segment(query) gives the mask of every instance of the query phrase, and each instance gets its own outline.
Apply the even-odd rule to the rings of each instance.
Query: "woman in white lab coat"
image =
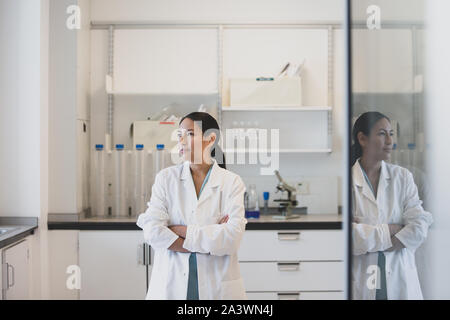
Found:
[[[415,251],[426,239],[429,227],[432,223],[432,216],[422,208],[422,202],[419,197],[412,175],[406,168],[384,162],[390,158],[393,131],[391,127],[389,118],[378,112],[368,112],[361,115],[354,124],[352,135],[355,143],[352,147],[352,157],[353,161],[352,174],[352,201],[353,207],[352,238],[353,255],[352,264],[352,291],[353,299],[423,299],[417,272],[415,260]]]
[[[245,185],[239,176],[225,169],[224,157],[217,144],[220,136],[217,121],[206,112],[194,112],[181,119],[178,132],[180,152],[184,163],[164,169],[156,175],[147,211],[139,215],[137,225],[143,229],[145,241],[150,244],[155,253],[148,293],[145,299],[202,299],[247,299],[239,268],[237,253],[247,222],[244,211],[244,199]]]

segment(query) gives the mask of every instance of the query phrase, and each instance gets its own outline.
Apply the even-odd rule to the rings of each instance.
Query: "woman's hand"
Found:
[[[356,216],[353,216],[352,218],[352,222],[357,223],[357,224],[361,223],[361,221],[360,217]]]
[[[405,247],[401,241],[395,236],[392,236],[391,239],[392,245],[393,246],[386,250],[385,251],[389,252],[404,249],[402,248],[406,248]]]
[[[227,222],[229,218],[229,217],[230,216],[226,215],[220,219],[218,223],[219,224],[227,223]]]
[[[168,248],[168,249],[173,251],[185,253],[189,253],[190,251],[184,248],[183,249],[184,239],[180,237]]]
[[[388,249],[384,251],[390,252],[398,250],[405,248],[405,247],[401,241],[394,235],[399,232],[404,226],[400,224],[390,224],[388,225],[391,238],[392,245],[393,246]]]
[[[187,226],[181,225],[171,225],[173,226],[169,226],[168,228],[180,237],[184,239],[186,238],[186,236]]]

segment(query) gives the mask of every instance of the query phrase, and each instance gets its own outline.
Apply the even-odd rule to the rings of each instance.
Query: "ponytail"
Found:
[[[211,157],[215,159],[220,167],[224,169],[226,169],[226,166],[225,155],[222,149],[217,145],[215,145],[212,149],[211,153]],[[217,153],[216,151],[217,149]]]
[[[358,140],[356,140],[356,141],[351,147],[351,167],[356,163],[357,159],[361,157],[362,155],[362,149],[361,145],[360,145]]]

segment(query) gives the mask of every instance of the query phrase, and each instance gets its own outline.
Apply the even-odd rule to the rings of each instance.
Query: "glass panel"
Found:
[[[351,170],[350,192],[352,208],[351,213],[352,233],[351,286],[353,299],[421,299],[426,291],[425,270],[425,253],[427,249],[427,235],[433,219],[429,211],[429,185],[425,159],[427,149],[424,119],[425,110],[423,85],[424,63],[424,1],[372,1],[352,0],[350,4],[351,94],[350,100],[352,125]]]

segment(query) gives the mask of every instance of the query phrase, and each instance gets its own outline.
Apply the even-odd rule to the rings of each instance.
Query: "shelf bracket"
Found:
[[[328,88],[327,93],[328,93],[327,97],[328,101],[327,105],[332,107],[331,110],[327,111],[328,118],[327,123],[328,121],[328,148],[332,150],[333,131],[333,127],[332,120],[333,122],[332,112],[334,104],[334,29],[332,25],[329,25],[328,28]]]

